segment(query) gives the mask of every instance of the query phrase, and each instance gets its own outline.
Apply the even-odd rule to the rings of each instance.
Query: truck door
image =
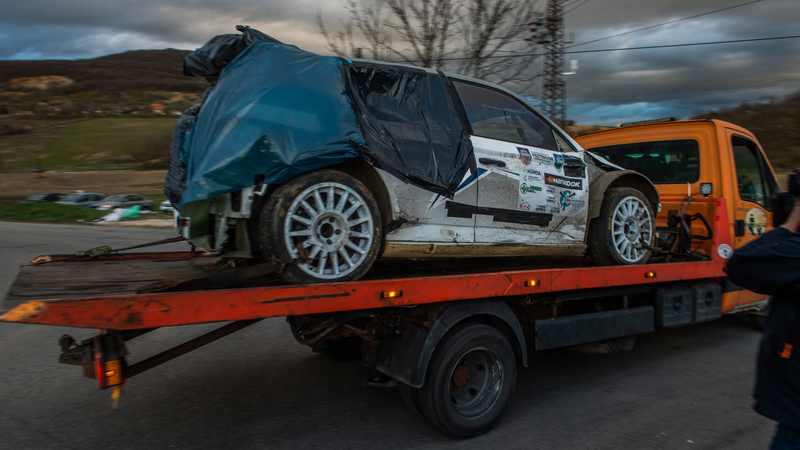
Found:
[[[479,174],[475,229],[475,243],[505,243],[526,245],[582,243],[585,231],[586,202],[588,191],[588,181],[581,153],[576,152],[556,130],[523,103],[508,94],[486,86],[453,80],[467,112],[472,129],[472,138]]]
[[[730,147],[736,173],[733,205],[734,227],[733,247],[739,248],[756,239],[772,228],[771,197],[778,189],[775,177],[760,148],[752,139],[736,134],[733,130],[727,129],[726,136]],[[725,303],[729,305],[743,305],[766,300],[766,296],[749,291],[743,290],[726,293]]]
[[[727,135],[736,172],[734,203],[734,248],[738,248],[743,246],[762,235],[772,228],[771,197],[778,189],[775,177],[760,148],[754,141],[746,137],[735,134],[732,130],[728,130]]]

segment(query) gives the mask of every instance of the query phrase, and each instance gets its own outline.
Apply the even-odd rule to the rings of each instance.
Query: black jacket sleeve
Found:
[[[800,293],[800,234],[791,232],[783,227],[779,227],[736,251],[727,264],[727,272],[731,282],[739,286],[757,293],[768,295],[790,295]]]

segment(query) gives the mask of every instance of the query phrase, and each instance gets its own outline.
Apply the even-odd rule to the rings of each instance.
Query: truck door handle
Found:
[[[500,160],[493,159],[487,158],[479,158],[479,162],[482,164],[487,165],[495,165],[499,167],[506,167],[506,163]]]
[[[735,220],[734,225],[735,236],[739,237],[740,236],[744,236],[745,232],[745,221],[740,219],[736,219],[738,220]]]

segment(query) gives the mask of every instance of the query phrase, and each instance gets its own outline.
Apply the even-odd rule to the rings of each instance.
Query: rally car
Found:
[[[234,256],[264,257],[288,263],[281,276],[289,283],[348,281],[362,277],[377,258],[514,257],[536,255],[588,255],[599,265],[641,264],[649,259],[659,201],[652,182],[637,172],[625,170],[587,152],[558,127],[512,91],[486,82],[434,70],[381,62],[355,61],[315,55],[270,39],[256,39],[227,64],[202,104],[186,112],[176,127],[166,192],[176,207],[176,223],[186,237],[207,251]],[[196,61],[187,58],[184,72],[198,71]]]

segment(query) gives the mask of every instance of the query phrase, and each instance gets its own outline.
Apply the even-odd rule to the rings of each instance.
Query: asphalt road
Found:
[[[488,434],[465,441],[451,440],[405,410],[394,388],[362,388],[363,371],[358,363],[337,364],[296,343],[283,319],[268,319],[128,381],[118,409],[112,409],[108,391],[97,391],[93,380],[82,378],[80,367],[58,364],[57,338],[66,332],[81,340],[92,335],[94,330],[0,323],[0,449],[103,449],[201,448],[205,449],[320,448],[686,449],[766,449],[775,424],[751,411],[755,354],[760,335],[740,317],[727,317],[717,321],[639,336],[634,351],[620,355],[593,355],[557,350],[531,354],[529,368],[520,368],[514,397],[501,423]],[[105,244],[117,247],[171,237],[174,231],[0,222],[0,293],[7,291],[19,264],[41,253],[63,253]],[[199,325],[158,330],[129,342],[133,362],[219,326]],[[164,249],[184,249],[182,243]]]

